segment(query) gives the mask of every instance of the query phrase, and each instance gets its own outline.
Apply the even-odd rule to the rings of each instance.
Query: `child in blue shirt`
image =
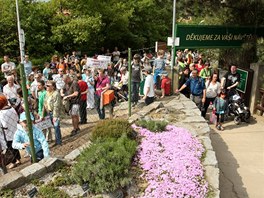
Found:
[[[222,91],[219,95],[214,101],[213,110],[215,113],[217,117],[216,127],[218,130],[222,130],[223,132],[224,128],[222,125],[224,121],[224,116],[226,112],[227,108],[227,106],[226,93]]]

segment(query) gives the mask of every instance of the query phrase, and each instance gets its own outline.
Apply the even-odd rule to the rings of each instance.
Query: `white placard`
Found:
[[[100,60],[91,58],[87,58],[87,60],[86,64],[88,67],[97,68],[102,68],[106,69],[108,65],[109,61],[107,60]]]
[[[168,46],[172,46],[173,41],[172,37],[168,37],[167,40],[167,44]],[[177,37],[175,39],[175,46],[180,46],[180,39],[181,38]]]
[[[111,60],[111,56],[98,55],[97,59],[100,60],[105,60],[109,61],[110,64]]]
[[[35,125],[36,127],[42,130],[46,129],[54,127],[53,126],[53,125],[51,121],[49,116],[47,116],[42,120],[36,120]]]

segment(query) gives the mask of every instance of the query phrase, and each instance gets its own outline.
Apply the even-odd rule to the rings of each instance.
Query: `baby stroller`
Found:
[[[228,110],[227,115],[233,115],[234,117],[234,123],[237,125],[241,123],[242,122],[240,121],[249,123],[251,114],[249,108],[247,107],[246,106],[242,98],[237,94],[235,94],[229,98]]]

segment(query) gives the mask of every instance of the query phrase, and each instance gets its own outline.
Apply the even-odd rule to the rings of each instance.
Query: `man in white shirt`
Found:
[[[8,74],[9,73],[14,69],[16,68],[15,64],[8,59],[10,58],[6,55],[4,56],[4,60],[5,62],[1,65],[1,69],[2,73],[4,73],[5,78],[7,78]]]
[[[8,76],[7,79],[7,83],[3,88],[3,92],[7,99],[8,99],[9,103],[11,102],[9,101],[13,101],[10,103],[14,103],[12,104],[10,104],[14,107],[16,107],[20,104],[21,100],[18,95],[17,92],[18,89],[20,89],[20,86],[14,83],[14,77],[12,76]]]
[[[63,69],[58,69],[58,74],[54,74],[52,77],[55,82],[56,82],[56,87],[58,91],[59,89],[59,91],[64,88],[65,84],[65,82],[63,80],[63,76],[64,72]]]
[[[145,104],[148,105],[152,103],[153,101],[154,103],[154,98],[155,94],[154,89],[154,79],[152,73],[151,75],[152,71],[152,68],[151,67],[147,67],[143,70],[146,76],[144,87],[144,95],[143,99],[145,100]]]

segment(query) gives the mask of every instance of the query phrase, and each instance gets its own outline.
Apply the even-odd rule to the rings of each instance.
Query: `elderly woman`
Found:
[[[17,108],[21,101],[17,93],[17,91],[20,87],[19,85],[15,84],[14,79],[14,77],[13,76],[9,76],[7,77],[7,81],[8,85],[7,83],[3,88],[3,92],[10,104],[15,108]]]
[[[62,143],[61,137],[60,122],[60,118],[61,108],[62,106],[60,93],[56,90],[56,85],[55,81],[47,81],[46,86],[46,96],[44,100],[44,104],[43,115],[42,117],[44,117],[45,113],[47,113],[52,121],[54,126],[55,134],[55,145],[61,145]]]
[[[12,151],[14,158],[9,167],[11,169],[15,167],[20,163],[21,156],[20,155],[19,150],[15,149],[12,148],[12,144],[14,135],[17,129],[18,116],[14,108],[8,105],[8,103],[7,99],[4,95],[0,95],[0,126],[2,129],[1,133],[4,133],[0,135],[4,137],[5,137],[6,144],[8,148]]]

